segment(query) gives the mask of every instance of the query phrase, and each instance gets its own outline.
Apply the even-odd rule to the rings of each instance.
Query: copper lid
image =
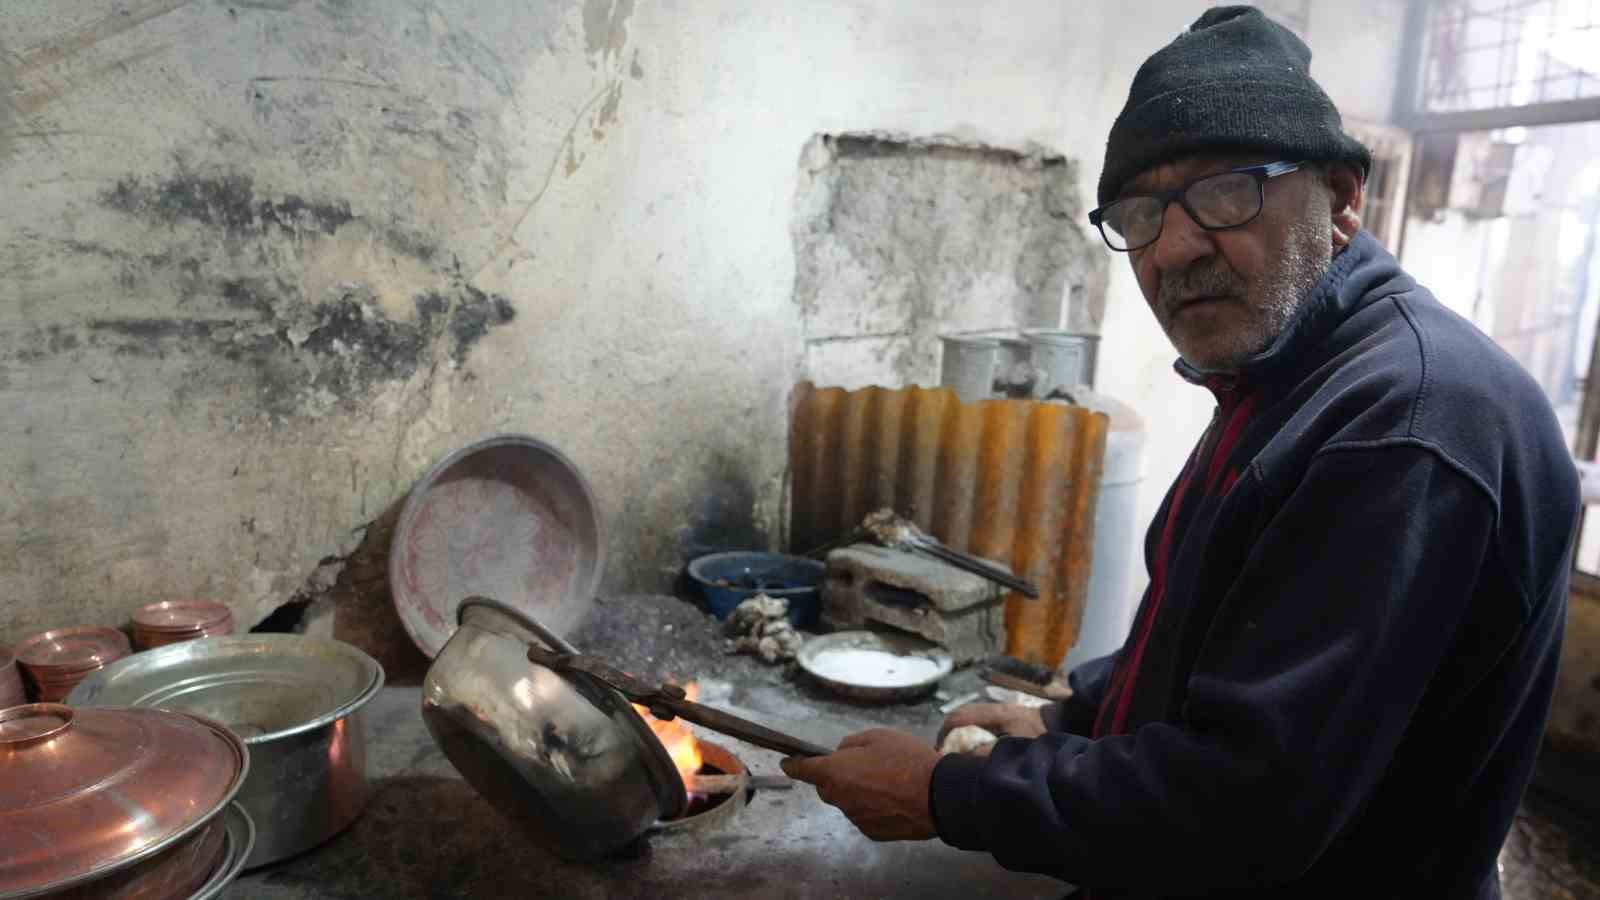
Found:
[[[77,709],[41,702],[0,711],[0,841],[7,849],[0,857],[0,895],[69,887],[155,854],[207,822],[234,798],[248,770],[244,744],[219,724],[200,717],[154,709]]]
[[[81,626],[47,631],[28,638],[15,648],[17,661],[37,674],[66,673],[92,670],[127,655],[131,649],[127,636],[117,629],[98,626]]]
[[[177,600],[152,603],[136,609],[130,617],[136,628],[158,632],[181,632],[198,631],[231,618],[231,612],[227,606],[217,602],[202,600]]]

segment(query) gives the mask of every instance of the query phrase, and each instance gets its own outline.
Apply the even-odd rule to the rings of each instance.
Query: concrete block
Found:
[[[920,555],[863,544],[835,550],[828,556],[823,598],[823,620],[834,628],[859,628],[874,624],[885,625],[913,633],[946,647],[959,666],[998,651],[1004,644],[1004,626],[1001,588],[981,578]]]

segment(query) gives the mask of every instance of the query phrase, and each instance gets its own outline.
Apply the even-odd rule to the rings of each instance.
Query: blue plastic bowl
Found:
[[[688,574],[700,589],[708,611],[717,619],[724,619],[743,601],[760,594],[788,600],[788,620],[798,628],[814,630],[820,617],[820,589],[826,569],[821,561],[771,552],[726,552],[699,557],[688,565]]]

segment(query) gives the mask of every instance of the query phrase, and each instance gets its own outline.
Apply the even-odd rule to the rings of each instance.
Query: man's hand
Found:
[[[928,803],[932,772],[940,757],[934,747],[912,735],[887,729],[873,729],[847,737],[835,752],[825,757],[784,759],[782,770],[793,778],[815,785],[822,801],[838,808],[868,837],[877,841],[924,840],[937,836]]]
[[[1023,705],[982,703],[964,705],[946,717],[936,740],[940,746],[950,731],[962,726],[975,725],[1002,737],[1034,738],[1044,734],[1046,730],[1040,709]]]

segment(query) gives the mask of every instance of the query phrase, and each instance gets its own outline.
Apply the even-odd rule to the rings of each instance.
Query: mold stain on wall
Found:
[[[272,229],[291,234],[310,228],[330,235],[354,218],[347,202],[309,202],[297,195],[287,194],[275,200],[257,196],[252,178],[247,175],[233,174],[210,177],[181,174],[150,185],[136,176],[124,177],[102,195],[101,200],[107,207],[151,221],[171,224],[185,220],[219,228],[233,236],[258,235]]]
[[[533,257],[514,229],[559,178],[561,161],[617,138],[628,111],[622,92],[644,74],[633,41],[635,0],[590,0],[528,5],[444,1],[400,6],[328,0],[187,3],[182,0],[91,1],[77,17],[0,17],[0,173],[16,203],[0,234],[0,400],[16,403],[0,430],[19,444],[3,473],[19,501],[0,520],[0,581],[19,602],[0,614],[0,639],[13,637],[46,611],[54,622],[112,620],[130,593],[211,591],[233,603],[241,624],[254,623],[286,600],[325,595],[324,570],[340,570],[375,512],[396,501],[430,457],[489,430],[554,428],[518,404],[526,375],[510,362],[540,344],[530,321],[560,309],[558,289],[504,279],[484,262],[515,249]]]
[[[130,291],[157,283],[173,290],[173,313],[109,314],[39,325],[11,334],[0,352],[19,361],[36,361],[52,355],[100,351],[117,356],[183,360],[187,368],[173,397],[181,404],[210,389],[246,383],[252,387],[255,407],[277,421],[339,408],[351,414],[365,411],[375,388],[382,382],[404,383],[441,353],[458,368],[466,365],[472,348],[496,328],[515,320],[516,310],[510,299],[475,288],[454,265],[438,266],[442,251],[424,236],[395,226],[367,224],[342,198],[309,199],[296,194],[268,195],[244,174],[199,175],[180,168],[179,174],[159,179],[125,176],[100,194],[99,205],[141,225],[174,232],[161,251],[135,251],[77,239],[63,242],[63,251],[100,257],[114,263],[117,287]],[[387,256],[404,258],[426,276],[412,288],[403,314],[392,310],[358,271],[313,297],[282,263],[317,256],[313,245],[357,228]],[[200,240],[181,239],[198,232]]]

